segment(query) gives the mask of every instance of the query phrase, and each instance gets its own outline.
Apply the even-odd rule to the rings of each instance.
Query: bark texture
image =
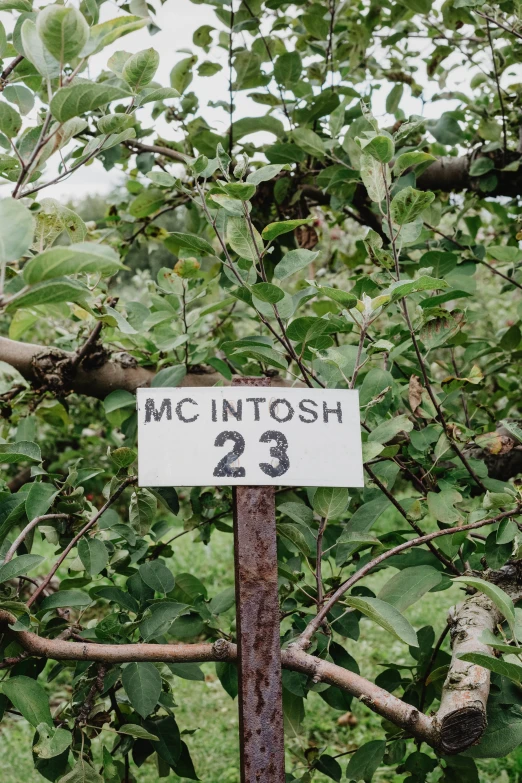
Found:
[[[447,754],[459,753],[480,740],[487,726],[486,710],[490,687],[490,671],[471,663],[460,660],[459,655],[471,652],[481,652],[491,655],[491,649],[480,640],[483,630],[495,631],[497,624],[501,619],[501,615],[492,602],[483,594],[476,594],[451,611],[448,621],[451,627],[452,658],[448,674],[443,687],[440,707],[436,717],[440,730],[440,742],[443,752]]]
[[[493,655],[493,650],[480,639],[484,631],[496,632],[498,624],[505,619],[493,602],[484,593],[476,593],[450,611],[448,622],[451,627],[452,657],[448,674],[443,686],[440,707],[435,719],[440,735],[440,747],[445,754],[456,754],[479,742],[487,726],[487,705],[490,689],[490,671],[459,658],[461,654],[477,652]],[[512,561],[496,571],[491,570],[480,576],[499,586],[516,602],[522,598],[522,561]]]

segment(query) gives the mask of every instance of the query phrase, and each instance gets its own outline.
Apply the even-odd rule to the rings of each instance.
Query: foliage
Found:
[[[202,680],[199,665],[148,660],[62,660],[55,664],[25,649],[23,631],[72,643],[123,644],[234,640],[233,590],[214,591],[203,573],[173,573],[168,560],[182,534],[205,547],[216,530],[231,533],[231,491],[227,488],[147,490],[135,486],[137,384],[228,383],[234,374],[279,376],[274,382],[359,390],[367,483],[365,490],[284,489],[277,495],[282,645],[300,647],[346,671],[358,673],[360,664],[345,648],[370,621],[389,642],[402,646],[412,665],[386,663],[376,683],[425,714],[451,691],[441,616],[417,629],[403,613],[426,594],[460,585],[503,619],[500,637],[485,630],[478,650],[458,654],[457,661],[493,672],[487,730],[478,745],[450,758],[438,744],[415,746],[415,730],[385,719],[376,736],[339,761],[325,746],[301,749],[289,765],[288,781],[369,780],[383,763],[414,782],[478,778],[474,758],[498,758],[517,748],[521,739],[520,696],[510,682],[521,683],[518,579],[509,580],[518,563],[522,428],[518,425],[522,252],[518,247],[520,86],[505,81],[519,57],[517,8],[447,0],[440,9],[409,0],[396,4],[210,0],[216,20],[195,31],[192,49],[171,65],[170,86],[155,81],[160,57],[153,47],[112,53],[97,76],[94,58],[129,32],[154,26],[154,6],[136,1],[100,22],[100,2],[32,8],[30,0],[4,0],[0,28],[0,175],[3,187],[0,202],[0,464],[0,609],[3,624],[1,712],[15,710],[34,728],[33,755],[36,770],[50,781],[130,781],[131,770],[154,758],[159,777],[198,778],[173,694],[175,678]],[[95,220],[45,195],[45,189],[96,159],[125,173],[125,184]],[[283,675],[285,713],[289,726],[298,727],[312,691],[334,711],[349,712],[352,696],[342,688],[287,669]],[[224,111],[230,127],[211,126],[191,86],[194,76],[218,75],[227,61],[230,90],[213,104]],[[232,699],[237,693],[236,669],[226,660],[215,665],[216,675]],[[462,56],[469,77],[470,95],[450,88]],[[380,569],[389,572],[378,594],[358,581]],[[261,116],[238,116],[237,95],[246,95]],[[171,139],[159,136],[150,125],[161,118],[176,127]],[[419,115],[407,111],[421,95],[434,111]],[[392,510],[394,528],[377,534],[374,524]],[[440,112],[437,101],[451,102],[452,109]]]

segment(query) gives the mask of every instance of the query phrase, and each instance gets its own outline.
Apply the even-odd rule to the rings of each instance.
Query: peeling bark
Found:
[[[459,655],[478,651],[492,656],[492,649],[481,640],[482,633],[487,630],[494,634],[504,617],[492,601],[482,593],[476,593],[451,610],[448,621],[451,627],[452,657],[448,674],[443,686],[440,707],[434,719],[440,733],[440,749],[447,754],[456,754],[479,742],[487,726],[486,710],[490,689],[490,671],[472,663],[460,660]],[[515,601],[522,599],[522,561],[512,561],[497,571],[491,570],[480,576],[502,588]]]

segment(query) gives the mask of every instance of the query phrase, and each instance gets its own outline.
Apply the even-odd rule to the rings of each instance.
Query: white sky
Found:
[[[145,28],[124,37],[105,49],[91,60],[91,75],[105,68],[108,59],[115,51],[124,50],[132,53],[151,46],[160,53],[160,66],[155,80],[165,86],[169,85],[169,75],[174,63],[192,52],[198,54],[200,62],[207,58],[221,62],[223,70],[211,77],[198,77],[196,70],[190,89],[198,95],[203,115],[218,132],[224,132],[228,126],[228,115],[220,109],[212,109],[207,106],[209,101],[223,100],[228,101],[228,70],[225,50],[213,45],[210,56],[192,44],[193,32],[203,24],[221,26],[211,7],[204,4],[197,5],[187,0],[167,0],[164,5],[159,7],[155,20],[162,31],[151,37]],[[60,199],[72,198],[77,201],[87,194],[106,194],[120,181],[121,175],[116,168],[107,173],[100,162],[94,160],[92,165],[81,168],[68,179],[45,190],[45,195]],[[255,103],[246,97],[247,91],[235,95],[236,116],[255,116],[266,113],[266,107]],[[471,71],[469,66],[452,71],[448,84],[441,91],[456,89],[466,93]],[[419,73],[416,78],[419,83],[426,84],[425,67],[421,60],[433,46],[423,39],[412,39],[412,43],[419,53]],[[458,102],[445,100],[424,105],[424,115],[437,118],[445,111],[455,108]],[[407,114],[421,114],[423,109],[421,100],[412,98],[409,90],[406,86],[401,107]],[[392,85],[386,85],[382,91],[374,93],[373,110],[377,117],[385,115],[385,97]],[[157,122],[155,130],[166,138],[176,139],[176,124],[166,124],[162,119]],[[102,5],[102,20],[119,15],[116,5],[108,1]],[[8,30],[12,28],[12,16],[0,12],[0,18]],[[57,173],[51,160],[44,176],[50,178]],[[438,90],[436,83],[430,82],[425,100]],[[4,195],[6,187],[1,187],[0,194]],[[394,119],[388,116],[385,121],[389,123]],[[142,117],[148,109],[141,109]]]

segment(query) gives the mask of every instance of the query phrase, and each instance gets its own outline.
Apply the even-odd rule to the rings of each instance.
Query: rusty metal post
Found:
[[[236,609],[238,658],[240,747],[241,783],[284,783],[285,778],[279,614],[274,487],[240,486],[234,488],[234,522]],[[234,378],[233,385],[270,386],[270,378]]]

